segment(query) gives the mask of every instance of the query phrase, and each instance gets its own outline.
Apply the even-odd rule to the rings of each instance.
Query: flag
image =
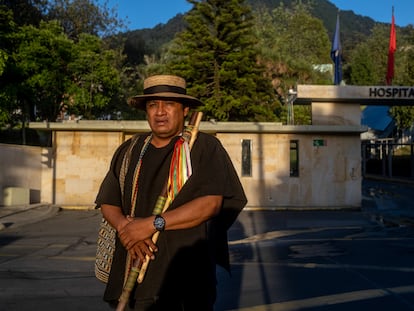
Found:
[[[341,58],[342,54],[342,50],[340,40],[339,13],[337,16],[336,27],[332,43],[331,54],[331,58],[334,63],[335,68],[334,69],[334,83],[335,85],[339,85],[341,83],[342,79],[342,62]]]
[[[392,11],[392,20],[390,34],[389,46],[388,55],[388,61],[387,70],[386,81],[387,85],[391,85],[394,77],[394,54],[396,50],[396,32],[395,25],[394,12],[394,8]]]

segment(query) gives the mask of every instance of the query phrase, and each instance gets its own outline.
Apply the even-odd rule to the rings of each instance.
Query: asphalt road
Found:
[[[254,310],[258,311],[273,310],[281,311],[288,310],[385,310],[414,310],[414,233],[412,227],[391,226],[387,227],[372,221],[370,215],[363,215],[359,213],[321,212],[280,213],[280,215],[270,215],[266,212],[258,214],[252,212],[241,215],[241,223],[252,223],[250,230],[257,227],[257,233],[246,238],[231,242],[231,250],[235,279],[230,279],[221,274],[220,290],[223,294],[218,301],[218,310]],[[260,229],[274,222],[276,217],[281,226],[262,233]]]
[[[406,219],[411,207],[411,193],[408,189],[403,197],[397,187],[375,183],[364,187],[364,199],[370,202],[362,211],[244,211],[229,232],[232,273],[231,278],[224,270],[218,269],[218,296],[216,311],[233,310],[278,311],[293,310],[322,311],[357,310],[396,311],[414,310],[414,226],[409,222],[396,222]],[[96,280],[93,273],[93,263],[96,245],[96,233],[100,219],[99,211],[79,211],[63,210],[50,218],[24,226],[10,227],[0,231],[0,311],[51,310],[110,310],[101,299],[104,288],[103,284]]]

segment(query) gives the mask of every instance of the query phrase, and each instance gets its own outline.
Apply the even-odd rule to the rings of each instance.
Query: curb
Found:
[[[84,210],[88,211],[89,210],[94,210],[96,209],[95,205],[60,205],[60,208],[66,210]]]

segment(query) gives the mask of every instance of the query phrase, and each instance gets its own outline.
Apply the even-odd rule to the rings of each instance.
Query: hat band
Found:
[[[186,95],[186,90],[183,88],[175,86],[167,85],[157,85],[155,86],[154,86],[144,89],[144,93],[145,95],[149,94],[153,94],[160,93],[168,92]]]

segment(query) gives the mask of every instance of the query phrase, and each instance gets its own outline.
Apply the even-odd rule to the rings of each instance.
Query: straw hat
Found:
[[[188,95],[186,95],[186,83],[184,79],[180,77],[171,75],[156,75],[148,78],[144,80],[144,95],[138,95],[133,97],[128,100],[129,105],[141,109],[145,110],[146,106],[146,102],[150,100],[174,100],[188,106],[193,107],[202,105],[202,102],[196,98]]]

